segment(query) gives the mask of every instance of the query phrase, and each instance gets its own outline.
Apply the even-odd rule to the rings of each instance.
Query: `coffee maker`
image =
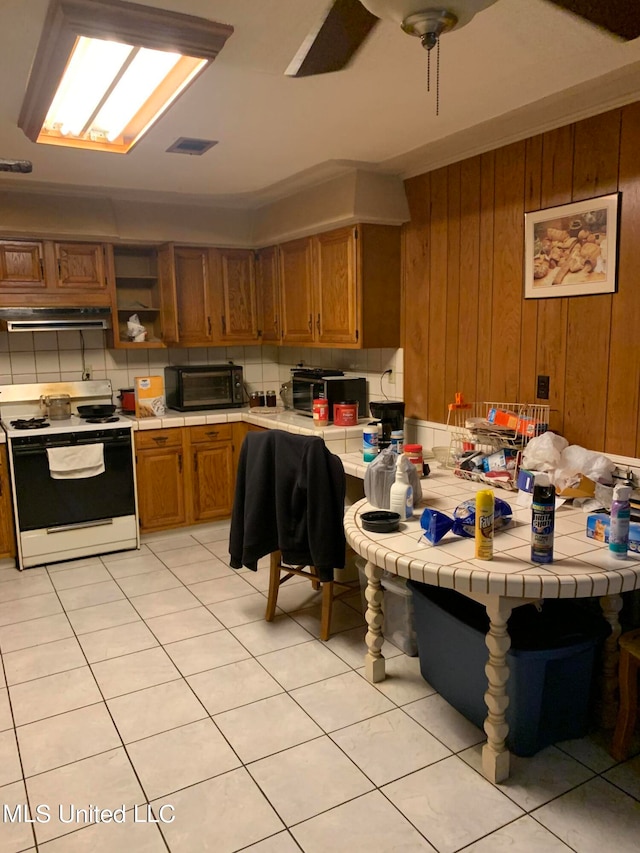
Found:
[[[389,446],[391,438],[391,432],[394,430],[403,430],[404,426],[404,420],[405,404],[401,401],[375,401],[370,402],[370,408],[371,414],[381,425],[381,433],[379,437],[379,448],[383,449]]]

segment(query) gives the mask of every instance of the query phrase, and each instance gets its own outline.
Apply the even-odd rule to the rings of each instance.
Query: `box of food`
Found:
[[[160,417],[164,415],[166,410],[166,406],[164,384],[164,378],[161,374],[156,376],[135,377],[134,381],[135,403],[135,415],[137,418]]]
[[[605,543],[609,542],[610,516],[604,513],[595,513],[587,515],[586,533],[588,537]],[[629,531],[629,539],[628,550],[635,553],[640,553],[640,522],[630,522]]]

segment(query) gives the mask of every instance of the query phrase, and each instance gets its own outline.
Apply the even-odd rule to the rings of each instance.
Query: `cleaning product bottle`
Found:
[[[630,518],[630,506],[631,486],[619,484],[614,487],[611,509],[609,539],[609,551],[612,556],[618,559],[625,559],[627,555]]]
[[[495,497],[493,489],[485,489],[477,492],[476,497],[475,536],[475,555],[477,559],[487,560],[491,560],[493,556],[494,519]]]
[[[538,563],[553,563],[553,555],[554,526],[555,508],[555,489],[547,473],[539,472],[534,475],[534,482],[532,506],[531,539],[531,561]]]
[[[395,482],[390,486],[390,511],[399,513],[401,521],[412,517],[413,513],[413,490],[409,480],[407,467],[408,463],[405,457],[401,453],[398,457],[396,464]]]

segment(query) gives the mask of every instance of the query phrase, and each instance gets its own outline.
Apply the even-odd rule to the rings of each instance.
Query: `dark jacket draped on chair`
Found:
[[[231,567],[256,570],[258,559],[280,549],[283,562],[293,565],[314,565],[320,580],[333,580],[333,568],[343,568],[345,564],[345,539],[343,525],[345,490],[345,476],[341,460],[329,451],[321,437],[296,435],[274,429],[263,432],[249,432],[241,447],[231,523],[229,548]]]

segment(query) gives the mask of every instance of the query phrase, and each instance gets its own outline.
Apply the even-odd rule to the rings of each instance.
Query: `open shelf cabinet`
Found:
[[[143,246],[114,246],[113,250],[115,281],[117,327],[114,322],[114,343],[120,348],[151,348],[164,346],[161,331],[161,309],[160,288],[157,269],[157,251],[155,247]],[[140,322],[147,331],[147,339],[143,342],[132,341],[129,335],[127,322],[134,313],[138,316]]]

